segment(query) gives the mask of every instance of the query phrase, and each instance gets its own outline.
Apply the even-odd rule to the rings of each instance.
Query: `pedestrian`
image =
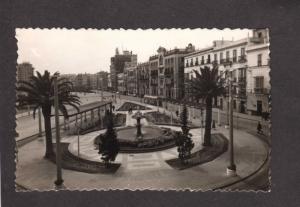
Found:
[[[177,118],[179,115],[179,111],[177,109],[176,112],[175,111]]]
[[[114,111],[115,110],[115,106],[113,104],[112,106],[112,111]]]
[[[257,130],[258,135],[259,134],[263,134],[262,127],[261,123],[259,122],[258,121]]]

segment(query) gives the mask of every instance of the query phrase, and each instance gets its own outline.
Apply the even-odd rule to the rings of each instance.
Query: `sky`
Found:
[[[251,30],[244,29],[242,30],[238,29],[234,30],[227,29],[223,30],[211,29],[167,29],[163,30],[159,29],[154,30],[150,29],[146,30],[126,30],[122,29],[118,30],[109,30],[81,29],[77,30],[61,29],[16,29],[16,37],[18,41],[18,63],[26,62],[30,62],[36,70],[42,72],[46,69],[52,73],[58,71],[62,74],[95,73],[102,71],[109,71],[110,59],[115,53],[117,46],[120,52],[127,50],[131,51],[135,54],[137,54],[138,62],[147,62],[150,56],[156,54],[157,49],[161,46],[167,49],[184,48],[191,42],[198,50],[212,45],[213,40],[236,40],[244,38],[251,34]]]

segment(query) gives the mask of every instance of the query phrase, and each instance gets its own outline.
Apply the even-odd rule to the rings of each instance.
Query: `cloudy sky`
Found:
[[[60,29],[16,29],[16,37],[18,41],[18,63],[29,62],[34,66],[35,70],[42,71],[47,70],[52,73],[58,70],[61,74],[78,73],[95,73],[101,71],[109,71],[110,59],[114,54],[118,46],[120,52],[123,50],[128,50],[138,55],[138,62],[144,62],[148,60],[149,56],[154,55],[159,46],[163,46],[167,49],[180,48],[184,48],[190,43],[196,46],[197,50],[211,45],[213,40],[220,40],[224,37],[224,40],[236,40],[247,37],[248,33],[251,35],[251,30],[231,30],[227,29],[223,30],[211,29],[213,30],[201,29],[196,29],[192,30],[188,29],[154,30],[97,30],[87,29],[74,30]]]

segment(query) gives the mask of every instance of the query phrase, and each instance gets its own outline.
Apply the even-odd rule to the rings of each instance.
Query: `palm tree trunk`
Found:
[[[206,109],[205,126],[205,130],[203,146],[211,146],[211,130],[212,114],[212,99],[213,98],[209,97],[207,98],[206,99]]]
[[[46,145],[46,149],[45,158],[49,159],[53,157],[54,155],[52,140],[52,135],[51,122],[51,118],[50,113],[43,113],[44,117],[45,133]]]

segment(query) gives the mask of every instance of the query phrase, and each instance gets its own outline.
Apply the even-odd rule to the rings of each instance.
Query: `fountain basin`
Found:
[[[155,126],[142,126],[142,132],[143,136],[139,138],[136,137],[136,127],[128,127],[122,128],[117,130],[118,139],[120,147],[120,152],[127,153],[138,153],[158,151],[167,149],[175,146],[175,135],[174,131],[168,128],[159,127]],[[94,141],[95,147],[99,147],[100,134]]]

